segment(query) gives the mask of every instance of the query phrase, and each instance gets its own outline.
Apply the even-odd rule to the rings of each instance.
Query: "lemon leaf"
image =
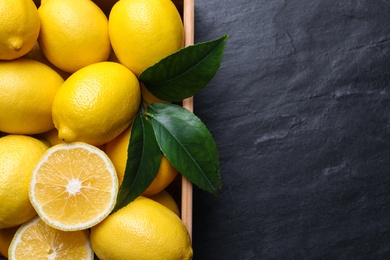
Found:
[[[208,84],[214,76],[219,68],[221,62],[228,36],[226,35],[214,40],[200,43],[186,47],[164,58],[154,65],[148,68],[140,74],[139,79],[154,96],[163,100],[174,102],[178,102],[194,95]]]
[[[219,163],[217,147],[212,135],[203,123],[195,114],[184,108],[175,104],[155,103],[149,106],[148,113],[156,138],[158,144],[162,152],[176,169],[192,183],[204,190],[216,195],[219,191],[221,187],[220,167]]]
[[[128,155],[124,177],[122,184],[118,193],[117,201],[113,211],[114,212],[125,206],[144,192],[150,185],[157,174],[161,161],[162,155],[153,132],[153,129],[151,123],[147,121],[141,113],[138,113],[132,123],[130,139],[128,150]]]

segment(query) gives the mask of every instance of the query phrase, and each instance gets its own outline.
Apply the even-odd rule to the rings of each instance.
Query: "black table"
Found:
[[[219,71],[208,87],[195,96],[195,112],[207,126],[215,138],[220,154],[223,189],[216,197],[194,187],[194,215],[193,240],[195,259],[390,259],[390,1],[282,0],[195,0],[195,42],[205,41],[229,34],[224,58]]]

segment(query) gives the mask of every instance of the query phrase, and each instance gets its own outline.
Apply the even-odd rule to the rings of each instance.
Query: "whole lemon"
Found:
[[[60,75],[52,69],[46,65],[37,61],[21,58],[8,61],[0,61],[0,92],[2,93],[0,96],[0,131],[16,134],[35,134],[44,132],[54,128],[51,112],[53,99],[58,89],[64,81]]]
[[[162,190],[162,191],[149,197],[151,199],[165,206],[173,212],[178,216],[180,217],[180,211],[177,203],[170,193],[168,191],[164,190]]]
[[[113,163],[116,169],[118,177],[119,183],[120,185],[123,180],[126,167],[127,157],[127,151],[129,143],[131,133],[131,129],[130,127],[125,130],[118,136],[114,139],[106,144],[105,151]],[[158,193],[163,190],[174,180],[178,173],[178,172],[171,164],[163,154],[161,161],[159,169],[155,178],[148,188],[144,191],[143,196],[150,196]]]
[[[183,24],[179,13],[174,4],[171,0],[120,0],[112,8],[109,17],[109,35],[113,49],[119,61],[131,70],[138,76],[144,70],[169,55],[183,47],[184,35]]]
[[[107,61],[92,64],[85,67],[72,74],[61,86],[54,98],[52,112],[54,124],[58,131],[59,138],[67,142],[81,141],[98,146],[108,142],[116,137],[130,125],[139,108],[141,96],[139,83],[137,78],[131,71],[121,64]]]
[[[41,30],[38,40],[40,48],[48,60],[54,65],[64,71],[71,73],[87,65],[98,62],[107,60],[111,50],[108,33],[108,21],[105,15],[96,4],[89,0],[46,0],[38,9],[39,15],[41,19]]]
[[[193,255],[190,236],[180,218],[167,208],[157,202],[145,197],[139,197],[126,206],[110,215],[97,225],[91,228],[90,238],[92,247],[97,256],[102,260],[108,259],[125,260],[131,259],[146,260],[154,260],[158,259],[171,260],[182,260],[191,259]]]
[[[36,215],[35,211],[29,200],[29,187],[33,169],[43,154],[48,148],[44,143],[32,137],[23,135],[8,135],[0,138],[0,199],[1,203],[0,212],[0,229],[13,227],[21,224],[27,221]]]
[[[59,138],[58,135],[58,130],[55,128],[54,128],[50,130],[41,134],[36,136],[36,138],[38,138],[41,140],[45,141],[50,147],[59,144],[64,143],[64,141]]]
[[[34,46],[28,53],[21,57],[24,58],[38,61],[48,66],[54,70],[64,79],[65,79],[70,76],[70,73],[64,71],[55,66],[47,60],[40,48],[38,42],[36,42]]]
[[[24,55],[32,49],[38,37],[40,30],[40,20],[35,3],[31,0],[3,0],[0,5],[0,59],[5,60],[9,60],[18,58]]]

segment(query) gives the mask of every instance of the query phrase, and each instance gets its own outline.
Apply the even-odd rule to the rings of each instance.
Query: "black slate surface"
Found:
[[[390,22],[390,0],[337,1],[333,0],[252,0],[195,0],[195,42],[206,41],[229,33],[229,38],[221,68],[208,87],[195,96],[195,112],[207,126],[215,138],[220,154],[223,188],[217,198],[194,187],[194,208],[193,245],[196,259],[390,259]]]

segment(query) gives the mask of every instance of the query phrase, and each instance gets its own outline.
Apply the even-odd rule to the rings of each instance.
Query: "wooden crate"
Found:
[[[185,37],[185,46],[188,46],[194,44],[194,0],[173,0],[181,15],[183,20],[184,25]],[[192,238],[192,201],[193,195],[192,184],[185,178],[181,176],[181,200],[180,204],[181,210],[181,218],[189,233]],[[183,100],[183,107],[187,108],[188,110],[193,111],[193,97]]]
[[[181,213],[181,218],[189,233],[192,239],[192,205],[193,193],[192,184],[184,177],[180,175],[175,180],[168,188],[178,203],[180,207]],[[176,6],[183,20],[185,35],[185,46],[188,46],[194,44],[194,0],[172,0]],[[187,109],[193,112],[193,96],[183,101],[182,105]],[[40,0],[34,0],[38,8],[40,4]],[[0,255],[0,260],[5,260],[6,258]]]

